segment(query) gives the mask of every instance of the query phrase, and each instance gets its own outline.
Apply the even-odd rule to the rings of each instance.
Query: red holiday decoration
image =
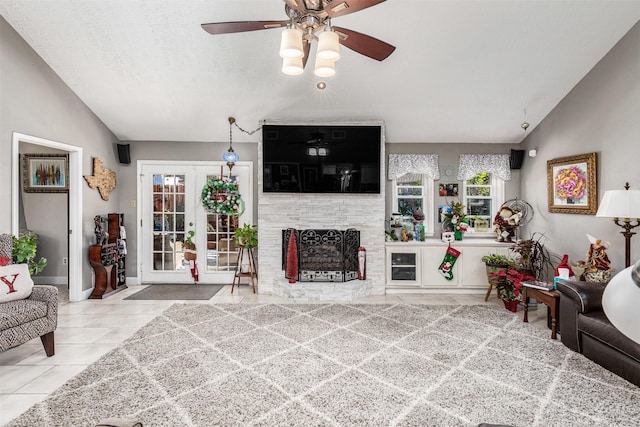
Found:
[[[286,278],[288,278],[290,283],[296,283],[298,275],[298,264],[297,245],[294,231],[295,230],[291,229],[287,252]]]

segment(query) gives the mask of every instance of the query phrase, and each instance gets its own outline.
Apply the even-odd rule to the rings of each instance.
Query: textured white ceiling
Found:
[[[548,1],[442,1],[390,0],[359,12],[334,19],[332,24],[365,33],[397,46],[396,51],[382,63],[343,48],[336,76],[326,79],[328,86],[323,92],[315,88],[319,79],[313,75],[313,50],[304,75],[292,77],[281,74],[278,52],[281,29],[212,36],[200,28],[201,22],[286,19],[282,0],[91,0],[0,0],[0,13],[70,87],[121,140],[228,141],[228,116],[234,116],[241,127],[252,131],[262,119],[331,120],[377,119],[386,122],[387,142],[463,142],[514,143],[522,141],[524,109],[532,130],[640,18],[640,0]],[[234,141],[257,141],[258,137],[235,132]]]

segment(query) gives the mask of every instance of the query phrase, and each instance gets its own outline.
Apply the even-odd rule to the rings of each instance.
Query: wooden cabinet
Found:
[[[485,266],[481,260],[482,256],[492,253],[509,254],[511,244],[497,242],[491,239],[469,238],[464,240],[452,242],[452,246],[461,253],[452,269],[453,279],[447,280],[438,270],[446,254],[447,244],[435,239],[424,242],[386,242],[386,289],[431,289],[435,291],[449,290],[462,293],[466,290],[481,289],[485,291],[488,285],[486,277]]]
[[[95,283],[93,291],[89,298],[94,299],[102,299],[116,292],[127,288],[126,283],[126,233],[124,227],[123,214],[117,213],[111,213],[107,215],[106,226],[108,235],[106,243],[89,246],[89,261],[95,273]]]

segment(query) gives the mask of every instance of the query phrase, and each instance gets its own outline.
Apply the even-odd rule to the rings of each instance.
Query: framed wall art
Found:
[[[25,192],[32,193],[61,193],[68,192],[69,188],[68,183],[68,154],[23,154],[23,187]]]
[[[597,193],[597,171],[596,166],[597,154],[595,152],[586,154],[547,160],[548,200],[548,206],[549,212],[561,213],[594,215],[597,211],[598,198]]]

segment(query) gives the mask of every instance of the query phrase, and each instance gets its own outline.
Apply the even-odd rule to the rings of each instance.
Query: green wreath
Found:
[[[245,204],[239,192],[236,184],[227,178],[215,178],[209,180],[202,189],[201,198],[202,205],[210,213],[220,213],[232,216],[241,216],[245,209]]]

